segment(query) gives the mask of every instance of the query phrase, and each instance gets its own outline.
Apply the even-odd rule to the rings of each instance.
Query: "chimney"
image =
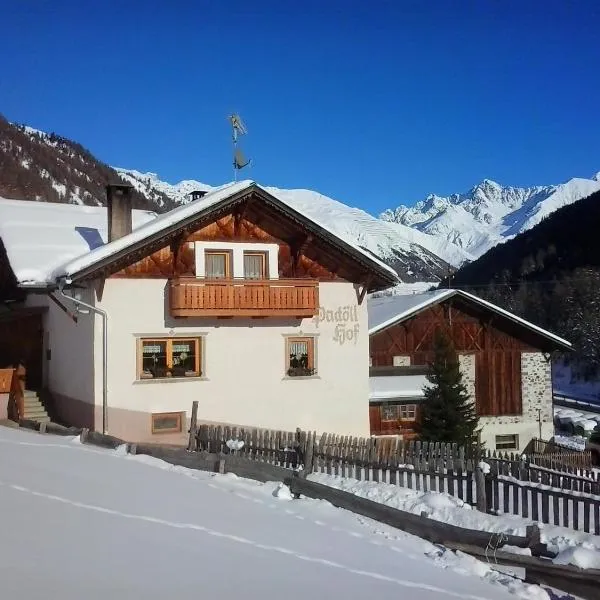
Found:
[[[108,184],[106,187],[107,203],[108,221],[108,241],[110,242],[120,238],[132,232],[132,198],[131,193],[133,186],[122,183],[116,184]]]
[[[201,198],[207,194],[207,191],[201,190],[195,190],[190,193],[191,201],[193,201],[197,200]]]

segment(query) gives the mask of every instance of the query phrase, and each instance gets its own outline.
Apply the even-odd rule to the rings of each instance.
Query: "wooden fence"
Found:
[[[551,523],[600,535],[600,480],[596,477],[586,477],[573,467],[562,466],[563,470],[554,470],[526,462],[517,454],[470,453],[455,444],[433,443],[414,441],[406,443],[396,438],[362,438],[324,433],[318,437],[314,432],[292,432],[203,425],[192,429],[193,449],[217,453],[232,453],[257,461],[265,462],[279,467],[301,469],[304,476],[313,472],[401,486],[419,491],[444,492],[486,512],[513,514],[545,523]],[[476,467],[482,459],[490,465],[492,471],[486,476]]]
[[[593,462],[592,458],[592,454],[589,449],[581,451],[566,449],[552,442],[534,438],[528,445],[524,452],[527,456],[527,459],[534,464],[555,470],[568,471],[573,473],[590,477],[594,475],[592,469]]]

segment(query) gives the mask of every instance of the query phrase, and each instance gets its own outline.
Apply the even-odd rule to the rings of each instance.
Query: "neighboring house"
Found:
[[[369,253],[343,239],[251,181],[244,181],[218,188],[164,215],[132,210],[128,186],[107,186],[108,208],[0,200],[0,236],[6,253],[0,252],[0,293],[12,315],[13,333],[0,342],[0,363],[25,359],[28,386],[49,389],[56,418],[68,424],[95,428],[132,441],[180,442],[185,439],[193,400],[199,401],[198,421],[289,430],[297,427],[357,435],[368,435],[368,330],[366,294],[396,284],[396,272]],[[29,319],[36,324],[20,336],[14,324]]]
[[[548,439],[553,435],[553,407],[551,365],[551,353],[572,349],[569,342],[476,296],[460,290],[441,289],[432,292],[371,298],[368,302],[370,347],[370,417],[371,433],[375,435],[400,434],[409,438],[414,436],[422,402],[428,364],[433,358],[433,342],[435,330],[441,329],[450,336],[457,351],[465,385],[476,406],[482,428],[481,439],[489,450],[522,451],[533,437]]]

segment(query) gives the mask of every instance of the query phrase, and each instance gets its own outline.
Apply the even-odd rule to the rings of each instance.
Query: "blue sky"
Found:
[[[600,2],[552,0],[367,1],[349,0],[186,2],[0,0],[2,40],[0,79],[0,110],[7,118],[75,139],[109,164],[156,172],[171,182],[190,177],[215,185],[232,179],[229,130],[226,116],[234,110],[241,114],[250,130],[243,149],[255,162],[242,175],[268,185],[311,188],[374,213],[391,206],[414,202],[433,192],[443,195],[466,190],[485,177],[513,185],[556,183],[574,176],[588,177],[600,169],[599,118],[600,94],[598,25]]]

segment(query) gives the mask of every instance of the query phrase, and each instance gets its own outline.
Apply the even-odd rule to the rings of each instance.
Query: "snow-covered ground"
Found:
[[[221,476],[172,466],[155,459],[80,445],[78,438],[59,438],[0,427],[0,509],[3,515],[0,554],[2,597],[75,599],[136,598],[150,599],[214,597],[275,598],[409,598],[417,600],[507,600],[513,597],[546,600],[550,597],[541,587],[527,585],[472,558],[442,549],[415,537],[314,500],[291,500],[287,489],[276,484],[262,484],[230,476]]]
[[[481,513],[460,499],[444,493],[420,491],[401,487],[391,484],[338,477],[322,473],[314,473],[308,476],[310,480],[342,490],[400,510],[419,515],[426,513],[428,518],[466,528],[494,533],[525,536],[526,527],[534,522],[515,515],[505,514],[497,516]],[[564,564],[574,563],[583,568],[600,568],[600,536],[561,527],[540,523],[541,540],[547,544],[549,549],[560,554],[555,561]]]
[[[600,429],[600,413],[596,413],[569,408],[554,406],[554,421],[556,429],[561,432],[573,435],[575,438],[580,437],[589,438],[594,430]],[[555,435],[555,441],[564,440],[564,436],[559,435],[557,440]]]

